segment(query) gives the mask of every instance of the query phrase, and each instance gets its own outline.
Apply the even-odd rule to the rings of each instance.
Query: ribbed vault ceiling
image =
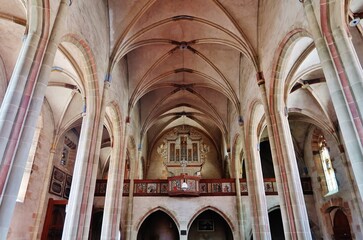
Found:
[[[264,18],[260,14],[265,11],[263,1],[249,0],[124,0],[107,0],[110,35],[109,51],[110,57],[109,70],[111,74],[116,69],[127,69],[126,79],[121,79],[129,89],[112,90],[128,94],[129,116],[135,114],[135,108],[139,111],[140,121],[140,136],[146,136],[151,145],[167,129],[183,124],[195,126],[203,131],[220,146],[227,135],[228,123],[237,119],[229,119],[229,112],[235,112],[238,116],[245,103],[241,100],[248,87],[254,79],[245,79],[246,74],[255,74],[257,68],[259,48],[258,32]],[[57,52],[46,96],[47,102],[52,109],[56,126],[64,129],[70,126],[81,114],[85,89],[84,81],[85,73],[81,71],[85,67],[81,60],[81,54],[72,44],[62,42]],[[27,10],[23,0],[14,0],[10,1],[0,0],[0,43],[3,47],[0,52],[1,60],[0,65],[9,81],[21,47],[27,19]],[[305,83],[301,80],[316,80],[322,78],[322,72],[317,70],[319,63],[311,38],[301,40],[294,48],[294,53],[287,67],[292,70],[286,74],[287,79],[301,79],[298,85],[290,83],[285,86],[285,95],[300,88]],[[363,12],[363,2],[359,0],[351,0],[349,8],[352,13]],[[60,1],[49,0],[53,13],[57,10]],[[122,63],[127,65],[119,67]]]
[[[254,48],[257,44],[257,25],[258,1],[230,1],[181,0],[169,1],[125,1],[109,0],[111,30],[114,29],[111,35],[111,45],[113,50],[111,54],[112,68],[123,58],[127,58],[128,75],[130,98],[130,113],[137,104],[141,112],[142,130],[141,134],[148,134],[149,141],[154,141],[160,133],[171,127],[181,124],[193,125],[205,131],[214,139],[220,139],[227,134],[227,125],[228,112],[233,111],[239,113],[240,107],[239,81],[243,81],[240,77],[240,67],[247,67],[254,71],[255,60],[256,56]],[[249,66],[240,66],[240,60],[241,56],[248,58],[250,62]]]

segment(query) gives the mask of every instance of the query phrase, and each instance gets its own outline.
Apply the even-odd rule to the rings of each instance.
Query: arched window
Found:
[[[338,186],[333,166],[331,160],[328,147],[327,148],[326,141],[323,135],[319,135],[319,150],[321,162],[325,179],[326,189],[324,196],[332,195],[333,194],[338,192]]]

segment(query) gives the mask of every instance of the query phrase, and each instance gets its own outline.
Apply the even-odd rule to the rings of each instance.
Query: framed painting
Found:
[[[63,192],[66,176],[66,174],[61,170],[55,167],[53,167],[53,169],[50,186],[49,187],[49,193],[62,197],[63,196]]]

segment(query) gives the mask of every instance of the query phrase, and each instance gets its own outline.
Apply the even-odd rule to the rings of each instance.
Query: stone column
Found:
[[[66,240],[71,239],[88,239],[91,217],[93,206],[94,194],[98,168],[101,143],[102,139],[103,123],[107,101],[107,94],[109,86],[109,80],[106,78],[103,90],[102,99],[99,111],[95,106],[87,108],[88,112],[83,114],[83,118],[79,142],[73,175],[70,195],[67,207],[66,208],[66,216],[63,231],[62,239]],[[87,100],[94,105],[98,104],[91,100]],[[90,98],[94,98],[94,96],[90,96]]]
[[[268,215],[263,176],[262,172],[261,161],[259,157],[259,153],[257,151],[257,141],[253,140],[258,138],[253,130],[256,126],[249,124],[249,131],[245,145],[247,159],[246,160],[248,195],[251,203],[252,213],[253,239],[271,239],[270,229]],[[244,127],[242,124],[241,129],[241,134],[244,139],[245,134]]]
[[[126,238],[128,240],[132,240],[133,238],[133,200],[134,186],[135,168],[136,162],[135,160],[130,158],[130,176],[129,195],[127,211]],[[136,235],[134,238],[136,239]]]
[[[109,169],[109,173],[107,183],[107,188],[106,192],[104,213],[103,217],[102,226],[101,239],[117,239],[117,237],[119,230],[122,206],[123,188],[126,158],[126,150],[129,127],[129,123],[125,123],[125,128],[123,134],[121,135],[120,123],[118,122],[114,125],[118,125],[115,130],[115,139],[120,139],[123,135],[123,137],[122,141],[116,142],[115,143],[120,145],[113,145],[113,151]]]
[[[241,195],[241,188],[240,184],[239,169],[243,166],[240,166],[239,162],[239,158],[238,160],[235,156],[235,174],[236,194],[237,215],[238,222],[238,226],[239,234],[240,239],[244,239],[247,238],[245,229],[246,223],[244,207],[242,202]],[[243,126],[243,121],[241,116],[239,124],[241,128],[241,132],[240,133],[242,149],[245,151],[244,135]],[[236,152],[236,157],[238,155]]]
[[[352,97],[349,93],[349,89],[354,86],[342,86],[339,73],[337,73],[327,46],[325,40],[322,35],[318,22],[316,18],[311,0],[304,0],[304,8],[310,29],[321,63],[322,68],[326,79],[327,85],[332,101],[338,120],[339,125],[344,141],[343,141],[350,164],[348,164],[348,168],[353,174],[354,187],[355,189],[354,193],[357,198],[361,219],[363,217],[363,155],[362,144],[359,136],[357,126],[363,127],[358,124],[352,116],[351,107],[356,104],[353,100],[348,101],[346,94],[348,94],[350,98]],[[344,85],[346,85],[347,81],[343,81]],[[359,112],[354,111],[356,116]]]
[[[49,16],[45,13],[49,10],[49,6],[40,5],[34,1],[29,1],[30,10],[33,10],[33,16],[29,21],[29,28],[25,34],[22,47],[15,66],[0,109],[0,205],[4,197],[6,185],[9,176],[9,172],[13,164],[13,159],[21,133],[23,124],[29,107],[29,103],[35,83],[37,75],[41,66],[41,62],[45,52],[49,34]],[[6,217],[12,216],[12,212],[7,212]],[[1,220],[0,229],[4,227],[1,226],[3,222]]]
[[[363,119],[363,72],[357,56],[354,50],[353,44],[348,38],[346,31],[340,27],[335,27],[332,32],[343,66],[349,81],[349,85],[351,89],[354,96],[354,101],[355,101],[360,114],[360,118]]]
[[[270,144],[273,161],[274,169],[278,190],[280,206],[284,229],[285,239],[311,239],[311,235],[304,197],[302,189],[300,176],[298,168],[287,116],[282,111],[271,113],[268,103],[264,78],[262,72],[257,73],[257,79],[265,113]]]
[[[180,224],[179,235],[179,240],[188,240],[188,222],[186,221],[180,221],[179,224]],[[185,235],[181,235],[181,230],[187,230],[187,234]]]
[[[84,226],[84,219],[82,225],[79,225],[80,220],[80,216],[86,214],[86,209],[83,207],[88,205],[83,198],[83,193],[86,187],[85,182],[86,178],[90,178],[92,174],[92,163],[89,158],[93,159],[89,154],[89,149],[91,149],[91,143],[95,144],[94,143],[93,135],[94,122],[95,114],[89,112],[83,114],[83,118],[79,141],[73,174],[70,196],[66,208],[66,216],[63,231],[62,239],[77,239],[79,230],[81,233]]]
[[[25,168],[27,157],[30,149],[38,118],[40,114],[50,71],[47,70],[53,62],[62,31],[62,23],[67,13],[68,6],[64,0],[60,4],[40,70],[38,80],[36,77],[41,59],[40,52],[44,51],[46,39],[42,39],[39,45],[33,46],[36,35],[28,36],[30,42],[26,41],[21,52],[21,55],[17,62],[17,66],[11,81],[11,87],[7,93],[5,98],[3,107],[0,112],[0,119],[4,119],[0,124],[0,139],[7,139],[2,133],[9,132],[8,144],[0,144],[3,148],[0,151],[3,161],[1,162],[0,175],[0,190],[2,198],[0,209],[0,238],[5,239],[7,234],[16,202],[17,195]],[[39,54],[36,54],[35,59],[29,58],[35,46]],[[33,68],[28,68],[28,61],[33,61]],[[18,110],[14,111],[14,106],[19,106]],[[24,75],[25,72],[30,75]],[[8,112],[11,107],[11,113]],[[12,125],[8,126],[9,122]]]

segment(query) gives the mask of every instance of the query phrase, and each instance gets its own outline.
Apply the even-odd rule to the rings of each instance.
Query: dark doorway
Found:
[[[162,211],[159,210],[151,214],[145,219],[140,228],[137,236],[137,240],[179,240],[179,236],[178,229],[175,223],[171,217]]]
[[[269,218],[269,222],[270,226],[271,236],[273,240],[281,240],[285,239],[284,234],[282,218],[280,209],[276,209],[268,213]]]
[[[230,227],[223,217],[222,217],[217,213],[211,210],[207,210],[200,214],[193,222],[189,230],[188,240],[197,240],[201,239],[216,240],[233,240],[233,236]]]
[[[95,212],[92,216],[91,223],[91,228],[90,235],[89,239],[93,240],[97,240],[101,239],[102,222],[103,220],[103,210]]]
[[[260,153],[261,165],[264,179],[265,178],[275,178],[275,175],[273,165],[271,149],[269,141],[267,140],[268,141],[264,141],[260,142]]]
[[[333,226],[334,238],[336,239],[340,239],[345,240],[352,239],[351,235],[349,222],[346,216],[342,210],[338,209],[335,213],[334,217]]]

